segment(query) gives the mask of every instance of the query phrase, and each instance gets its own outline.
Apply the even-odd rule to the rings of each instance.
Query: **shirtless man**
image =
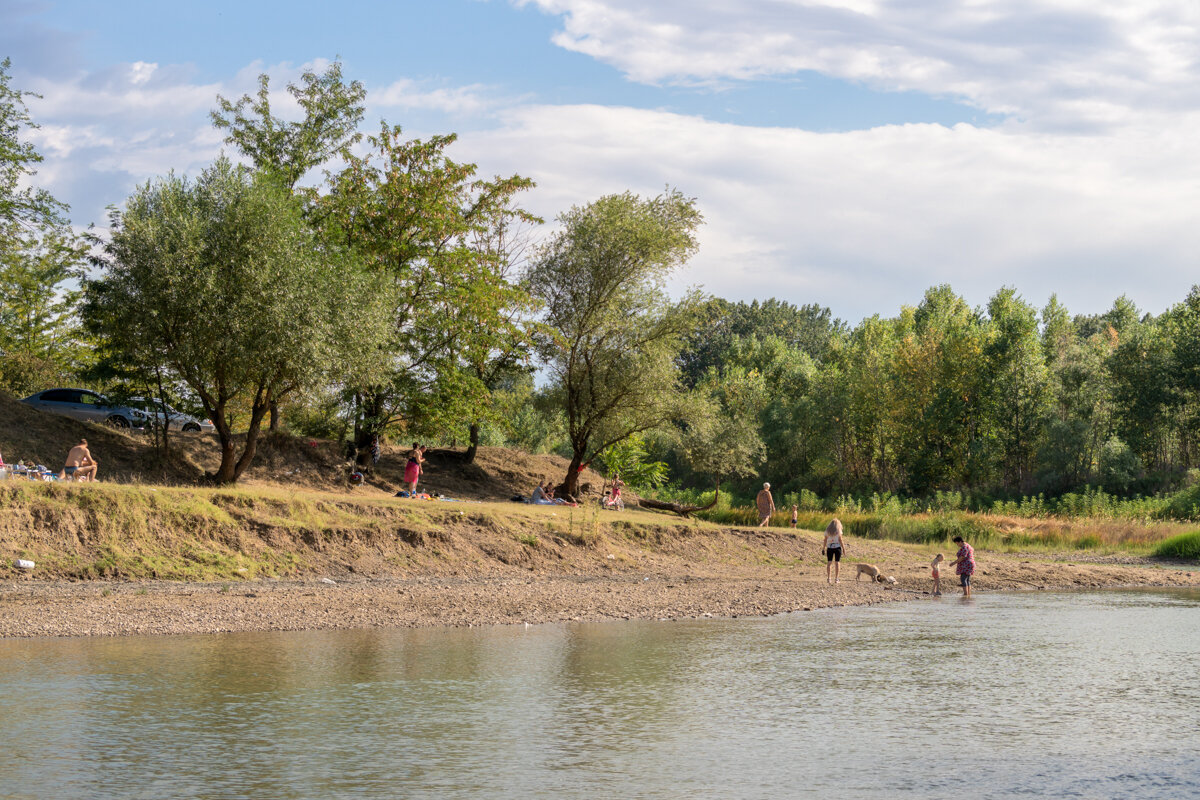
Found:
[[[62,474],[63,477],[73,477],[78,481],[95,480],[98,469],[98,464],[91,455],[86,439],[81,439],[80,443],[76,445],[69,451]]]

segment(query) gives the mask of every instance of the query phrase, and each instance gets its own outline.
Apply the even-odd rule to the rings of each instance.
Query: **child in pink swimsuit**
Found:
[[[941,595],[940,586],[940,566],[944,559],[943,554],[938,553],[931,563],[931,575],[933,583],[933,593],[936,597]]]

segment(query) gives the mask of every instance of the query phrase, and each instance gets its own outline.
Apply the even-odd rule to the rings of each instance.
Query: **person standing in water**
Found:
[[[774,502],[770,490],[770,483],[764,483],[763,488],[758,494],[756,498],[756,505],[759,516],[759,527],[765,527],[769,522],[771,516],[776,510]]]
[[[966,543],[961,536],[955,536],[952,541],[960,546],[955,560],[949,565],[955,567],[963,590],[963,597],[971,597],[971,579],[975,571],[976,565],[972,546]]]
[[[843,528],[842,523],[835,517],[827,527],[824,538],[824,550],[827,560],[827,583],[840,583],[840,560],[844,551]]]
[[[937,553],[931,564],[931,574],[933,585],[933,595],[937,596],[941,596],[940,585],[940,568],[944,558],[943,553]]]

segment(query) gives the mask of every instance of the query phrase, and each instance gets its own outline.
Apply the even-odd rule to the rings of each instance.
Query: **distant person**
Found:
[[[624,504],[621,495],[621,487],[624,483],[619,479],[619,475],[615,475],[613,481],[609,495],[602,500],[605,507],[623,510]]]
[[[840,560],[844,552],[843,526],[839,519],[834,518],[827,527],[824,537],[824,552],[827,559],[827,583],[840,583]]]
[[[763,489],[756,495],[756,505],[759,516],[758,527],[765,527],[769,522],[771,515],[775,512],[776,508],[770,490],[770,483],[763,483]]]
[[[578,504],[569,495],[565,498],[560,498],[555,496],[555,490],[548,480],[545,490],[546,495],[553,504],[560,505],[575,506]]]
[[[404,482],[409,486],[408,490],[411,496],[415,497],[424,459],[424,453],[426,448],[414,441],[412,449],[409,454],[405,471]]]
[[[791,519],[791,527],[794,529],[798,527],[798,505],[793,504],[792,508]]]
[[[952,541],[960,546],[956,558],[950,565],[955,567],[963,590],[963,597],[971,597],[971,580],[976,568],[973,549],[971,545],[967,544],[961,536],[955,536]]]
[[[931,575],[933,586],[932,594],[935,596],[941,596],[940,585],[940,568],[944,558],[943,553],[937,553],[931,564]]]
[[[92,456],[86,439],[81,439],[80,443],[71,448],[67,456],[65,464],[60,476],[64,478],[72,478],[79,481],[95,481],[98,470],[98,464]]]
[[[550,480],[546,480],[543,484],[539,484],[532,493],[531,500],[531,504],[544,505],[574,505],[567,501],[559,498],[555,498],[553,489]]]

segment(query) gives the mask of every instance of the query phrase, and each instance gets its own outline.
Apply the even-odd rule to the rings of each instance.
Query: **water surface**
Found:
[[[0,642],[0,798],[351,798],[592,798],[596,797],[701,798],[1012,796],[1180,798],[1200,794],[1200,592],[991,595],[750,619],[383,631],[357,631],[99,639],[8,640]]]

